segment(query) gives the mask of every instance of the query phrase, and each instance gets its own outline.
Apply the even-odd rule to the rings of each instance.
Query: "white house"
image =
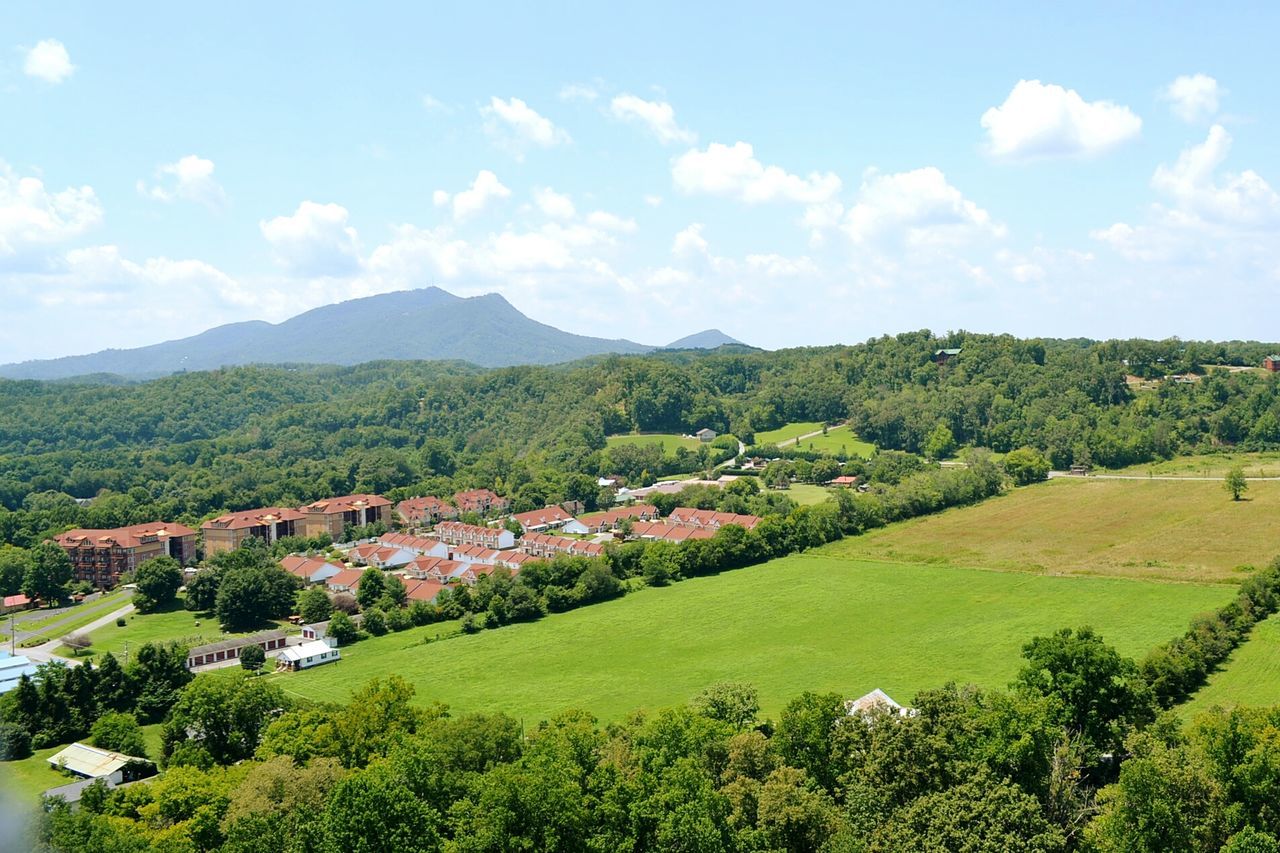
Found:
[[[917,709],[905,707],[896,702],[882,690],[878,688],[857,699],[845,701],[846,714],[850,716],[859,715],[870,715],[878,711],[901,717],[914,717],[918,713]]]
[[[294,671],[336,661],[340,658],[340,651],[321,640],[315,640],[287,648],[277,656],[278,668],[286,669]]]

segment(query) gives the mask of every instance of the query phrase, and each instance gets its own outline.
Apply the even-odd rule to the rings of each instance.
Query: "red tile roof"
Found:
[[[458,511],[456,507],[441,498],[433,496],[426,496],[403,500],[396,505],[396,510],[400,516],[408,520],[419,520],[429,514],[434,516],[447,515],[456,515]]]
[[[283,558],[280,562],[282,567],[291,574],[305,580],[325,566],[332,566],[342,571],[343,567],[339,564],[323,560],[317,557],[310,557],[294,555],[290,555]]]
[[[411,535],[402,533],[388,533],[383,535],[378,539],[384,545],[398,548],[402,548],[422,554],[442,547],[443,543],[436,539]]]
[[[382,496],[366,494],[357,494],[326,499],[314,502],[299,509],[304,513],[332,514],[368,508],[390,506],[391,502]]]
[[[549,506],[544,509],[515,514],[511,517],[525,529],[541,526],[559,526],[573,520],[573,516],[558,506]]]
[[[111,548],[111,547],[134,548],[149,541],[164,540],[174,537],[193,536],[197,532],[183,525],[159,521],[111,529],[75,529],[54,537],[54,541],[65,548],[78,547]]]
[[[228,529],[235,530],[268,525],[286,521],[297,521],[305,518],[304,514],[295,509],[280,507],[267,507],[230,513],[206,521],[201,525],[202,529]]]
[[[672,524],[680,524],[704,528],[718,528],[732,523],[748,529],[754,528],[760,521],[759,517],[752,515],[743,515],[680,507],[674,508],[667,520]]]
[[[22,607],[31,603],[31,599],[24,594],[17,594],[3,597],[3,607],[7,608],[14,607]]]
[[[712,529],[680,525],[674,525],[657,522],[639,522],[634,525],[632,533],[637,537],[658,539],[667,541],[680,542],[690,539],[708,539],[715,535]]]
[[[520,541],[521,549],[527,551],[551,551],[582,556],[598,556],[603,553],[603,546],[598,543],[541,533],[529,533],[524,535]]]
[[[343,587],[353,589],[358,587],[361,578],[364,570],[352,568],[353,569],[345,569],[325,581],[326,585],[336,588]]]
[[[446,586],[434,580],[425,580],[417,581],[411,580],[405,583],[407,598],[412,601],[432,602]]]

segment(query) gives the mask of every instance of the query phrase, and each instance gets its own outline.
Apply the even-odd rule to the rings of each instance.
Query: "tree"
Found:
[[[356,594],[357,601],[362,609],[372,608],[385,592],[385,576],[382,571],[375,567],[369,567],[362,572],[359,581]]]
[[[363,626],[366,631],[375,636],[380,636],[386,634],[388,629],[385,612],[374,606],[363,612]]]
[[[749,728],[755,723],[759,710],[759,699],[757,689],[748,684],[727,682],[714,685],[703,690],[693,701],[693,707],[705,716],[728,724],[739,730]]]
[[[275,564],[238,567],[224,570],[219,583],[215,608],[219,620],[226,631],[242,631],[251,629],[268,620],[288,616],[292,610],[300,580]]]
[[[204,612],[211,611],[215,608],[221,576],[220,569],[202,569],[186,584],[185,605],[187,609],[197,612]]]
[[[141,727],[133,713],[111,712],[102,715],[93,725],[91,731],[91,741],[94,746],[135,757],[147,758],[145,739]]]
[[[400,851],[414,853],[440,850],[441,843],[437,828],[441,822],[439,814],[419,798],[405,795],[406,783],[402,776],[383,763],[349,776],[338,783],[329,799],[324,821],[328,849],[347,851],[351,853],[376,853],[380,851]]]
[[[255,644],[244,647],[239,656],[240,666],[245,670],[256,672],[262,668],[266,659],[266,654],[262,647]]]
[[[163,556],[146,561],[139,565],[134,575],[134,582],[137,588],[134,598],[134,603],[139,612],[149,613],[173,602],[183,582],[183,574],[181,564],[173,557]]]
[[[22,593],[32,598],[48,603],[61,599],[72,576],[72,564],[66,552],[59,546],[50,542],[43,542],[29,550],[29,559],[22,585]]]
[[[1037,450],[1026,446],[1010,451],[1004,458],[1003,463],[1006,471],[1016,485],[1025,485],[1047,479],[1051,466],[1049,460]]]
[[[333,605],[326,591],[319,587],[313,587],[300,594],[298,608],[303,623],[312,623],[321,622],[329,619],[333,611]]]
[[[0,546],[0,595],[7,596],[19,593],[22,588],[27,567],[30,557],[27,550],[9,545]]]
[[[136,700],[136,712],[143,721],[153,722],[161,719],[178,698],[182,688],[192,680],[193,676],[186,666],[187,648],[175,642],[161,644],[147,643],[140,647],[129,665],[127,675],[135,690]]]
[[[235,678],[219,675],[205,675],[197,678],[188,685],[172,708],[162,730],[163,751],[166,758],[171,756],[178,745],[190,741],[202,748],[218,764],[229,764],[252,757],[258,746],[262,733],[275,713],[290,706],[281,689],[265,680],[243,676]]]
[[[74,654],[78,656],[80,652],[92,646],[92,640],[89,635],[81,633],[75,633],[62,637],[62,643],[72,650]]]
[[[926,456],[932,459],[943,459],[952,455],[955,451],[956,443],[954,436],[950,428],[945,423],[938,423],[930,434],[923,449]]]
[[[1248,490],[1249,485],[1244,473],[1242,466],[1236,465],[1231,468],[1226,475],[1224,481],[1224,488],[1231,496],[1233,501],[1241,501],[1243,494]]]
[[[340,646],[345,646],[355,642],[358,636],[358,631],[354,622],[344,611],[334,611],[330,619],[326,634]]]
[[[0,722],[0,761],[13,761],[28,757],[31,752],[31,737],[29,732],[22,726],[16,723],[6,722]]]

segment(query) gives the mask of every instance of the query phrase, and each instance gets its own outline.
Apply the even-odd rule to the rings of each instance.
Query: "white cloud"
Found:
[[[671,250],[673,255],[684,257],[704,255],[708,252],[708,243],[702,233],[705,226],[701,223],[692,223],[675,236]]]
[[[1225,174],[1220,181],[1214,174],[1228,155],[1232,141],[1230,134],[1219,124],[1210,128],[1206,142],[1186,148],[1173,166],[1159,165],[1151,180],[1153,188],[1173,198],[1179,209],[1210,221],[1248,225],[1280,223],[1280,197],[1265,179],[1250,169],[1238,174]]]
[[[746,256],[745,261],[749,268],[772,278],[785,278],[816,275],[820,272],[816,264],[807,255],[793,258],[771,253],[769,254],[751,254]]]
[[[422,106],[428,112],[452,113],[453,111],[451,107],[439,100],[431,94],[424,94],[421,99]]]
[[[486,131],[502,145],[519,156],[528,144],[546,148],[569,143],[571,139],[568,133],[534,110],[525,101],[514,97],[506,100],[493,96],[488,105],[480,109],[486,120]]]
[[[981,125],[988,133],[988,150],[993,156],[1013,160],[1088,156],[1098,154],[1136,137],[1143,123],[1129,108],[1106,101],[1086,102],[1076,91],[1034,80],[1020,80],[1001,106],[988,109],[981,118]]]
[[[662,195],[652,194],[648,194],[643,197],[644,203],[653,208],[659,207],[663,201]]]
[[[605,231],[627,233],[634,233],[638,227],[634,219],[622,217],[604,210],[596,210],[587,215],[586,220],[588,225]]]
[[[693,144],[696,140],[696,134],[677,125],[673,108],[668,102],[648,101],[631,94],[622,94],[613,98],[610,105],[610,112],[614,118],[624,121],[635,122],[645,125],[662,144],[676,143]]]
[[[534,193],[535,205],[546,215],[555,219],[572,219],[576,214],[576,209],[569,195],[559,194],[549,187],[536,189]]]
[[[158,182],[153,186],[148,186],[144,180],[137,181],[137,190],[145,196],[164,202],[171,202],[179,199],[192,201],[214,208],[220,207],[226,203],[225,192],[213,177],[214,162],[194,155],[187,155],[175,162],[161,165],[155,171]]]
[[[433,201],[436,206],[446,206],[452,198],[453,218],[459,223],[483,211],[491,200],[508,198],[511,194],[510,190],[500,182],[495,173],[489,170],[481,170],[468,188],[452,196],[444,190],[436,190],[433,194]]]
[[[62,82],[73,74],[77,67],[72,63],[65,47],[60,41],[51,39],[41,41],[27,52],[24,60],[23,69],[28,76],[36,77],[52,84],[57,84]]]
[[[294,275],[329,277],[349,275],[360,268],[360,252],[357,231],[348,224],[349,211],[336,203],[321,204],[307,200],[302,202],[294,214],[260,222],[261,232],[271,245],[277,261]]]
[[[835,196],[841,188],[840,178],[833,173],[812,173],[806,178],[791,174],[777,166],[766,166],[754,157],[753,146],[740,140],[732,146],[716,143],[711,143],[705,151],[693,149],[675,159],[672,166],[672,176],[676,187],[687,194],[700,193],[730,197],[751,203],[783,200],[809,204],[826,202]]]
[[[595,87],[587,84],[567,84],[561,88],[558,96],[561,100],[568,101],[573,101],[577,100],[586,101],[593,101],[598,98],[599,93]]]
[[[62,243],[102,223],[103,210],[91,186],[70,187],[58,192],[49,192],[42,181],[35,177],[19,175],[7,164],[0,160],[0,258],[17,254],[27,247]]]
[[[1178,77],[1161,91],[1161,97],[1168,102],[1175,115],[1189,123],[1196,123],[1209,119],[1218,112],[1220,100],[1227,93],[1213,77],[1200,73],[1192,75],[1183,75]]]
[[[886,174],[871,171],[865,177],[856,201],[845,214],[843,227],[855,244],[862,245],[888,240],[899,241],[908,246],[959,245],[980,237],[1002,237],[1006,232],[1004,226],[995,223],[989,213],[964,196],[958,189],[948,183],[943,173],[935,167],[925,167],[907,172]],[[810,207],[812,222],[827,222],[834,210]]]

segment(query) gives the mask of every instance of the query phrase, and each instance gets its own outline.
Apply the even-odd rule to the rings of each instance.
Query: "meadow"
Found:
[[[1280,477],[1280,451],[1263,452],[1243,452],[1182,456],[1105,472],[1106,473],[1133,476],[1186,477],[1200,477],[1223,478],[1231,468],[1238,465],[1242,467],[1246,477]]]
[[[123,628],[113,622],[90,633],[93,646],[79,655],[85,658],[110,652],[118,658],[123,658],[126,646],[135,650],[144,643],[175,640],[189,646],[205,644],[240,635],[222,632],[216,616],[210,613],[197,613],[185,609],[180,598],[172,607],[149,614],[130,613]],[[291,633],[298,633],[300,629],[286,623],[263,625],[259,630],[282,628]],[[59,648],[58,653],[71,657],[71,651],[64,646]]]
[[[823,422],[793,422],[779,428],[755,433],[755,443],[761,445],[772,445],[781,446],[787,443],[793,442],[800,436],[816,432],[820,432],[823,426]]]
[[[837,426],[829,429],[827,435],[819,435],[807,438],[798,444],[799,449],[833,455],[843,455],[870,458],[876,449],[874,444],[861,440],[846,426]]]
[[[709,684],[726,680],[749,681],[759,688],[764,713],[775,716],[789,699],[806,690],[830,690],[854,697],[878,687],[903,700],[949,680],[1004,687],[1018,670],[1020,646],[1032,637],[1066,626],[1091,624],[1126,655],[1137,655],[1184,630],[1191,617],[1225,603],[1233,591],[1226,585],[1146,583],[1125,579],[1047,576],[865,561],[815,551],[712,577],[691,579],[666,588],[644,588],[621,599],[523,624],[422,644],[418,629],[345,647],[341,662],[274,678],[287,691],[312,700],[342,700],[369,678],[397,673],[416,685],[418,702],[444,701],[457,711],[502,710],[533,723],[568,708],[584,708],[609,721],[638,708],[658,708],[685,701]]]
[[[1246,501],[1232,502],[1219,483],[1210,481],[1109,480],[1086,478],[1059,478],[1013,491],[975,506],[954,509],[890,526],[828,545],[825,551],[848,558],[951,565],[1048,574],[1114,576],[1159,580],[1206,582],[1237,582],[1242,576],[1240,565],[1266,565],[1280,550],[1274,518],[1280,510],[1280,482],[1253,482]]]
[[[672,456],[678,447],[685,447],[691,450],[696,450],[701,443],[696,437],[687,437],[677,434],[643,433],[645,434],[625,434],[606,437],[606,446],[632,445],[637,446],[660,445],[665,455]]]
[[[1280,705],[1280,614],[1276,614],[1255,626],[1247,641],[1234,652],[1222,669],[1210,676],[1206,685],[1187,703],[1178,710],[1187,719],[1214,706],[1232,707],[1238,705],[1263,706]]]

